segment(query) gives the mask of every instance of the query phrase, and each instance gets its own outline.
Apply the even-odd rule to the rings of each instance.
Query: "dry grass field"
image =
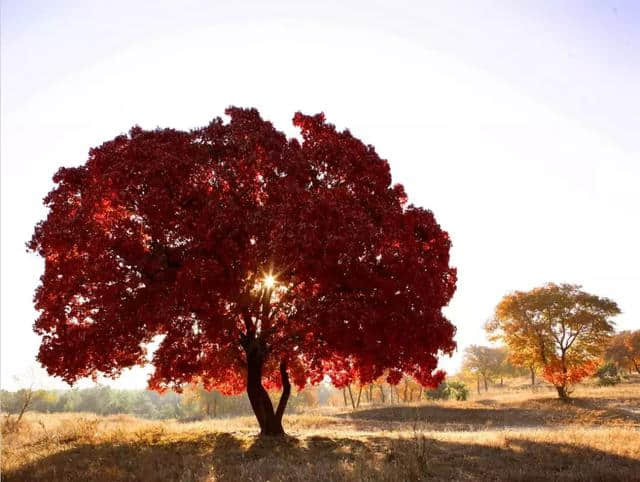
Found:
[[[250,417],[189,423],[144,421],[128,416],[99,417],[88,414],[28,414],[17,431],[2,433],[2,476],[5,481],[176,480],[182,481],[301,480],[382,480],[395,481],[418,480],[640,480],[640,379],[633,382],[605,388],[583,387],[576,390],[573,402],[567,405],[555,399],[549,390],[536,393],[507,391],[482,396],[467,402],[430,402],[394,407],[385,406],[369,407],[356,411],[319,410],[311,414],[287,416],[285,422],[289,436],[281,440],[256,438],[256,423]]]

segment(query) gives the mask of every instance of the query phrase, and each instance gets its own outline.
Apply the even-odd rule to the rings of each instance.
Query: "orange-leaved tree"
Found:
[[[521,337],[519,333],[513,333],[511,341],[507,348],[507,360],[504,360],[503,363],[509,363],[514,366],[529,370],[532,389],[535,388],[535,379],[536,371],[540,368],[539,357],[537,355],[539,352],[535,345],[527,343],[526,338]],[[499,328],[499,321],[494,317],[485,323],[485,328],[489,335],[489,339],[494,342],[498,342],[503,340],[503,334]]]
[[[595,371],[597,363],[605,348],[614,329],[611,317],[621,313],[615,301],[584,292],[579,285],[550,283],[527,292],[516,291],[505,296],[496,307],[494,318],[487,324],[487,328],[494,337],[503,340],[512,353],[520,353],[542,368],[543,377],[556,387],[560,399],[568,400],[570,387]]]
[[[612,337],[611,341],[606,350],[605,354],[605,358],[615,363],[618,367],[630,370],[634,369],[640,374],[640,330],[634,331],[624,331],[617,333]]]

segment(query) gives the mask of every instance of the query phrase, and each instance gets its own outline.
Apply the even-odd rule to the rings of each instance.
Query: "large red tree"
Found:
[[[29,246],[45,259],[45,271],[34,299],[40,314],[34,329],[42,338],[38,359],[51,373],[71,383],[81,377],[103,374],[116,377],[124,368],[147,363],[145,347],[154,339],[162,339],[150,362],[156,367],[149,383],[155,389],[175,388],[196,381],[229,394],[246,390],[263,434],[282,434],[282,417],[290,391],[290,377],[297,386],[319,382],[327,374],[338,388],[354,380],[367,384],[387,372],[389,381],[396,384],[405,373],[424,385],[437,385],[445,374],[437,370],[437,354],[453,352],[455,327],[440,312],[455,292],[456,272],[449,265],[450,240],[429,211],[408,204],[402,185],[392,186],[389,164],[377,155],[374,148],[324,122],[323,115],[295,115],[293,122],[301,131],[302,141],[289,139],[252,109],[229,108],[230,123],[216,117],[208,126],[187,132],[170,129],[147,131],[137,127],[90,151],[88,161],[80,167],[60,169],[53,178],[57,185],[44,200],[49,212],[46,220],[38,224]],[[283,387],[278,407],[273,406],[265,388]]]

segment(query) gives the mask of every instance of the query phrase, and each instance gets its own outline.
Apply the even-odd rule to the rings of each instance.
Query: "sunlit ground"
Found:
[[[640,376],[614,387],[579,387],[570,405],[561,403],[547,390],[533,394],[525,390],[488,392],[467,402],[430,402],[398,406],[369,406],[354,412],[341,409],[320,409],[308,414],[285,416],[285,428],[290,435],[284,439],[262,439],[256,436],[256,424],[252,417],[185,423],[174,421],[147,421],[124,415],[104,417],[87,414],[45,414],[29,413],[17,432],[3,433],[2,473],[4,480],[225,480],[438,480],[637,480],[640,469]]]

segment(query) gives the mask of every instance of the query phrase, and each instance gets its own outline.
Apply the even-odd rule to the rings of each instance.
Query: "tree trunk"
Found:
[[[559,398],[566,403],[569,399],[569,397],[565,386],[557,386],[555,387],[558,393]]]
[[[501,376],[500,379],[500,384],[502,388],[503,385],[503,376]]]
[[[217,418],[217,398],[218,397],[214,398],[213,410],[213,414],[214,418]]]
[[[344,405],[346,408],[348,404],[346,394],[346,389],[347,388],[343,387],[342,392],[344,401]]]
[[[361,399],[361,396],[363,388],[362,385],[360,385],[358,395],[357,397],[356,408],[360,408],[359,407]]]
[[[356,407],[351,388],[351,387],[350,383],[348,386],[348,390],[352,406],[352,410],[353,408],[355,410]]]
[[[484,374],[483,376],[485,392],[489,391],[488,390],[488,387],[487,378]]]
[[[373,384],[370,384],[369,387],[369,402],[372,403],[373,403],[374,396],[373,391]]]
[[[477,393],[479,394],[481,393],[480,388],[480,377],[481,376],[477,375]]]
[[[291,391],[291,386],[286,368],[286,363],[283,361],[281,361],[279,369],[280,369],[281,380],[282,386],[282,391],[278,406],[276,410],[275,415],[279,422],[281,427],[281,421],[285,411]]]
[[[379,385],[379,387],[381,395],[381,401],[383,405],[385,402],[385,395],[384,390],[382,385]]]
[[[31,403],[33,396],[33,392],[32,388],[29,388],[26,392],[22,392],[24,393],[24,397],[21,409],[15,423],[17,425],[19,424],[24,414],[28,408]]]
[[[261,431],[261,435],[274,436],[283,436],[284,432],[281,421],[290,393],[290,385],[286,369],[286,365],[283,361],[280,365],[283,389],[279,404],[275,412],[271,400],[267,392],[262,385],[262,372],[264,361],[263,350],[258,341],[255,339],[247,343],[246,349],[247,363],[247,392],[250,403],[259,424]]]
[[[566,352],[564,349],[561,354],[561,358],[563,377],[563,381],[564,385],[560,386],[556,386],[558,393],[560,399],[566,402],[569,398],[566,385],[567,381],[567,368],[565,358]]]
[[[531,384],[532,388],[535,388],[535,371],[533,366],[530,366],[531,380]]]
[[[403,395],[403,401],[405,404],[408,400],[408,383],[409,385],[408,379],[405,378],[404,388]]]

